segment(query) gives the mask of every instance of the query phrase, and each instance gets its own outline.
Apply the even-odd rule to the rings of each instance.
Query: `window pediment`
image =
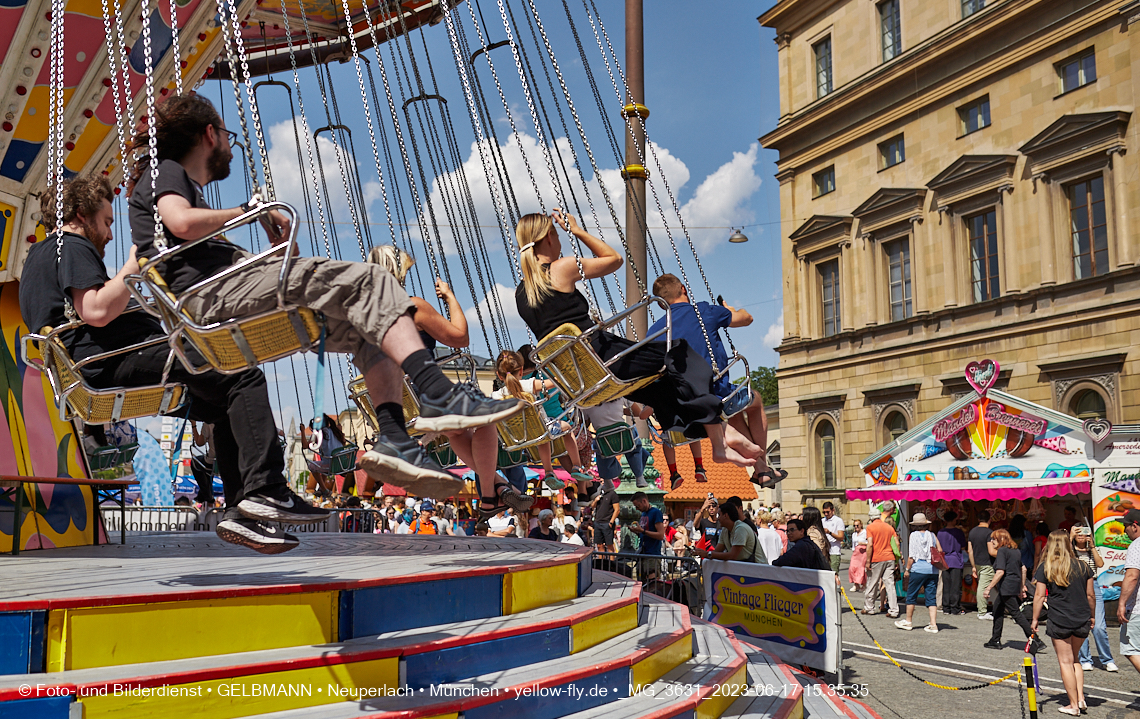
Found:
[[[949,207],[983,193],[994,191],[1012,183],[1017,156],[1013,155],[964,155],[928,182],[927,186],[936,193],[936,203],[940,208]]]
[[[852,212],[853,216],[860,219],[860,233],[869,234],[884,228],[922,215],[927,188],[885,188],[877,191]]]
[[[1045,174],[1069,164],[1106,152],[1114,148],[1123,146],[1126,129],[1132,113],[1123,111],[1067,115],[1060,118],[1020,148],[1020,152],[1027,156],[1032,174]]]
[[[854,219],[850,216],[836,216],[814,215],[793,232],[789,238],[792,242],[796,256],[801,257],[832,245],[845,238],[849,237],[850,229]]]

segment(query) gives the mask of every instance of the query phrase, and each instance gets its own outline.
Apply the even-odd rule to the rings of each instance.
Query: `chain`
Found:
[[[915,673],[904,667],[887,652],[873,636],[854,607],[844,588],[840,586],[840,591],[854,616],[867,635],[884,656],[894,665],[908,675],[922,683],[935,688],[952,691],[972,691],[998,685],[1010,679],[1016,679],[1020,685],[1021,671],[1015,671],[993,681],[964,687],[956,687],[938,684],[924,679]]]
[[[635,150],[640,164],[645,167],[645,153],[633,130],[632,123],[636,122],[640,124],[645,147],[653,158],[657,172],[666,191],[683,233],[693,255],[699,272],[711,300],[715,298],[694,245],[685,225],[675,196],[670,187],[657,154],[648,137],[645,120],[635,107],[633,113],[628,113],[628,135]],[[686,291],[691,296],[691,286],[678,249],[656,188],[656,184],[647,180],[645,184],[651,191],[658,212],[662,218],[665,230],[679,268]],[[599,14],[599,25],[610,51],[613,55],[614,63],[631,105],[635,101],[606,32],[600,21]],[[705,321],[700,312],[695,312],[709,353],[709,358],[715,373],[720,373]],[[726,329],[726,334],[731,348],[735,354],[735,347]],[[618,98],[618,102],[622,102],[621,92],[614,83]],[[593,29],[597,37],[597,27]],[[611,71],[611,81],[615,80]]]
[[[143,24],[142,28],[144,49],[144,62],[146,105],[151,197],[153,202],[154,230],[154,242],[157,249],[161,251],[166,249],[165,233],[157,206],[157,193],[156,188],[158,172],[157,125],[157,117],[154,93],[154,73],[150,23],[146,11],[148,0],[143,0]]]
[[[174,62],[174,71],[176,86],[176,92],[179,97],[183,94],[182,59],[180,51],[179,36],[179,30],[177,18],[177,9],[176,0],[170,0],[170,17],[172,36],[172,44],[171,48]]]
[[[266,195],[263,199],[272,201],[275,197],[275,190],[270,172],[266,145],[261,121],[248,63],[248,59],[243,39],[241,33],[241,27],[234,0],[227,0],[234,33],[234,43],[236,47],[242,71],[243,79],[257,143],[257,148],[264,170]],[[256,174],[252,157],[250,157],[251,176],[256,187]],[[239,112],[239,116],[244,126],[244,112]]]
[[[223,0],[215,0],[218,9],[223,38],[234,98],[245,149],[244,155],[248,166],[249,177],[256,186],[257,173],[251,150],[250,136],[245,114],[245,110],[239,87],[238,62],[234,52],[235,41],[231,36],[231,30],[230,19],[232,18],[234,31],[240,34],[240,23],[236,18],[233,10],[227,10]]]
[[[52,0],[51,11],[51,40],[49,74],[49,153],[48,157],[49,177],[53,182],[56,195],[55,210],[55,220],[57,265],[61,262],[63,242],[64,192],[64,179],[62,174],[64,125],[63,101],[64,63],[64,0]]]

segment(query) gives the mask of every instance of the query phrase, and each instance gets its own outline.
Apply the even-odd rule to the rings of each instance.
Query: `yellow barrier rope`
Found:
[[[1019,686],[1021,674],[1020,669],[1015,671],[991,682],[967,687],[955,687],[942,685],[923,679],[904,667],[883,648],[862,622],[842,585],[840,591],[852,612],[880,652],[893,664],[917,680],[923,683],[936,688],[953,691],[969,691],[996,685],[1011,679],[1017,679]]]

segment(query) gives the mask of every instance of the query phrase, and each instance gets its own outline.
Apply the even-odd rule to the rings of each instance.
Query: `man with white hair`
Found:
[[[578,546],[584,546],[583,540],[577,532],[577,528],[571,521],[567,521],[564,525],[562,542]]]
[[[537,539],[556,542],[560,540],[558,532],[552,528],[554,515],[552,510],[548,509],[543,509],[539,512],[538,519],[538,525],[531,530],[528,536],[531,539]]]

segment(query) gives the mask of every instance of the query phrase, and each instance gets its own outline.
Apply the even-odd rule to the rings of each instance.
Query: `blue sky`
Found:
[[[693,4],[667,0],[645,2],[646,103],[652,112],[647,129],[714,294],[722,294],[728,304],[748,309],[756,319],[751,327],[733,332],[732,339],[754,367],[777,363],[774,347],[782,334],[780,283],[778,183],[773,179],[775,152],[759,150],[757,137],[774,126],[778,115],[778,76],[772,31],[761,28],[755,18],[772,3],[737,0]],[[335,152],[326,132],[318,143],[329,188],[323,210],[337,223],[329,226],[331,255],[360,260],[360,246],[393,241],[352,61],[328,68],[343,122],[350,127],[371,237],[354,231]],[[458,152],[482,228],[482,242],[508,316],[504,318],[514,346],[529,340],[513,312],[513,283],[499,230],[451,50],[446,22],[414,35],[422,76],[428,77],[422,42],[426,42],[440,93],[448,102]],[[510,138],[510,123],[482,58],[475,71],[484,89],[521,212],[538,211],[538,202],[522,160],[525,151],[546,209],[558,202],[510,51],[501,47],[491,53],[521,144]],[[560,3],[536,2],[542,19],[619,218],[624,217],[623,190],[615,158]],[[284,90],[270,88],[258,95],[278,197],[301,206],[310,179],[297,172],[297,149]],[[617,99],[580,1],[569,0],[577,27],[611,122],[624,148]],[[471,262],[465,234],[441,230],[454,288],[473,321],[475,300],[480,300],[485,320],[490,312],[489,277],[472,289],[463,278],[457,244]],[[283,385],[272,398],[286,425],[298,404],[307,417],[312,403],[300,373],[313,371],[312,358],[266,370]],[[619,244],[582,145],[568,114],[569,133],[608,243]],[[709,299],[661,182],[656,185],[696,299]],[[485,0],[479,5],[461,4],[456,10],[472,45],[477,45],[469,7],[482,12],[492,42],[505,37],[496,3]],[[302,69],[301,85],[310,131],[326,124],[325,105],[313,69]],[[620,0],[596,0],[607,32],[624,64],[624,3]],[[522,38],[556,129],[555,145],[567,165],[571,159],[534,46],[526,33]],[[666,272],[679,272],[661,218],[651,207],[652,239]],[[238,132],[231,86],[210,80],[198,90],[223,106],[228,126]],[[400,240],[409,242],[424,284],[435,265],[414,226],[400,231]],[[220,189],[226,205],[236,204],[245,194],[239,157]],[[454,172],[432,185],[438,224],[448,225],[439,207],[460,176]],[[473,351],[484,356],[499,344],[489,326],[484,334],[477,322],[472,328]],[[301,234],[302,253],[324,252],[321,230]],[[398,89],[388,47],[382,49],[397,108],[410,94]],[[379,110],[370,106],[374,128],[383,120],[393,135],[382,87]],[[395,179],[410,217],[414,215],[405,174]],[[742,227],[751,240],[745,244],[728,244],[729,227]],[[405,135],[415,135],[424,154],[429,137],[414,125],[404,127]],[[350,369],[335,362],[329,375],[337,386]],[[393,178],[385,172],[384,189],[394,207]],[[292,85],[291,72],[273,78]],[[390,143],[394,163],[400,168],[396,144]],[[595,291],[606,313],[604,295],[599,284]],[[121,248],[109,252],[109,265],[121,254]],[[519,15],[524,0],[509,3]],[[344,407],[343,389],[334,403]],[[589,218],[578,220],[593,232]],[[415,279],[411,289],[423,295]],[[649,161],[651,176],[660,175]],[[375,63],[373,50],[364,54]]]

